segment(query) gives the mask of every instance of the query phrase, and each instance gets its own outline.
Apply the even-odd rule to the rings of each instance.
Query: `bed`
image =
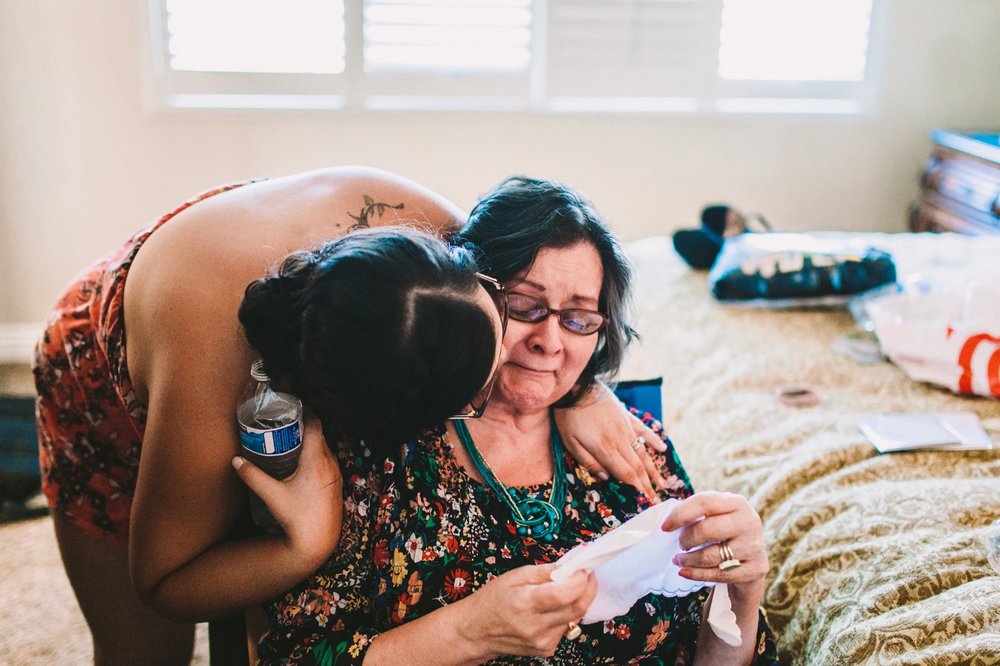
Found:
[[[771,567],[764,603],[786,664],[1000,664],[1000,575],[988,563],[984,538],[988,525],[1000,519],[1000,451],[877,453],[856,427],[858,418],[882,412],[975,412],[985,423],[994,440],[1000,442],[1000,400],[960,396],[908,379],[894,364],[862,365],[830,350],[832,341],[855,326],[848,310],[766,311],[720,305],[710,297],[705,273],[688,269],[674,252],[668,236],[631,241],[626,247],[636,269],[640,341],[631,352],[621,377],[632,380],[662,375],[664,422],[697,488],[744,493],[762,516]],[[892,252],[901,277],[917,271],[961,281],[971,266],[991,266],[1000,254],[1000,237],[968,237],[949,234],[870,234],[865,239]],[[814,408],[787,407],[775,399],[774,388],[791,383],[810,383],[821,400]]]

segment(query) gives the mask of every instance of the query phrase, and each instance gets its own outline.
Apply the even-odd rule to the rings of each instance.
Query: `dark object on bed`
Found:
[[[747,232],[758,232],[771,231],[771,226],[762,215],[748,215],[727,204],[717,204],[705,207],[700,213],[701,225],[696,229],[679,229],[673,233],[672,239],[675,250],[688,265],[695,269],[706,270],[712,267],[723,247],[725,239]]]
[[[678,229],[672,236],[673,244],[676,251],[692,269],[707,270],[713,265],[723,245],[723,239],[714,233],[703,229]]]
[[[819,305],[817,299],[833,296],[846,296],[860,293],[896,281],[896,270],[892,257],[886,252],[870,246],[861,247],[833,236],[777,233],[764,234],[746,234],[727,240],[709,276],[713,295],[722,301],[805,299],[801,305]]]
[[[38,491],[40,481],[38,454],[37,433],[34,417],[34,397],[0,396],[0,498],[21,501]]]

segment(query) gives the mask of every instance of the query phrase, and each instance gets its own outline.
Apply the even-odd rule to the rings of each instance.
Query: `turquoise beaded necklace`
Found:
[[[551,447],[554,459],[554,475],[548,501],[526,495],[514,488],[510,488],[499,481],[478,450],[463,420],[454,420],[453,424],[462,443],[469,454],[475,467],[489,487],[510,510],[513,520],[517,525],[517,533],[522,536],[529,536],[537,540],[551,542],[558,534],[561,524],[562,512],[566,499],[567,487],[566,470],[561,439],[554,423],[551,424]]]

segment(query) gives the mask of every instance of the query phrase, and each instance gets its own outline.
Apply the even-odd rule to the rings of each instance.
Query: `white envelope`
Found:
[[[556,563],[551,579],[558,581],[565,579],[578,570],[594,571],[598,584],[598,593],[580,623],[586,624],[607,620],[625,613],[641,598],[651,593],[674,597],[682,596],[714,584],[686,579],[678,574],[679,568],[672,563],[672,558],[683,550],[679,543],[680,530],[665,532],[660,528],[665,518],[680,501],[671,499],[653,506],[591,542],[581,544],[564,554]],[[740,645],[740,629],[736,624],[726,585],[720,583],[715,591],[708,618],[709,624],[718,636],[731,645]]]

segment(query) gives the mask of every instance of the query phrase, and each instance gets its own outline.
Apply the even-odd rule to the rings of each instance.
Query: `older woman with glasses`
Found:
[[[571,189],[553,182],[514,178],[503,182],[478,204],[454,242],[478,247],[492,288],[506,297],[498,306],[505,332],[498,368],[473,407],[413,441],[399,455],[377,456],[343,442],[336,447],[345,478],[344,527],[340,547],[316,574],[275,603],[259,653],[263,663],[408,664],[538,663],[559,664],[689,663],[720,664],[776,663],[774,643],[759,609],[767,567],[760,519],[742,496],[717,493],[695,494],[672,448],[657,457],[667,484],[660,497],[681,499],[662,527],[680,531],[680,575],[698,581],[727,582],[733,609],[745,640],[734,648],[704,626],[712,594],[705,589],[678,598],[646,594],[623,616],[583,627],[579,623],[597,591],[593,574],[580,572],[554,582],[551,563],[573,547],[614,528],[658,499],[619,482],[595,478],[564,446],[568,434],[556,416],[557,409],[599,399],[600,379],[614,374],[633,335],[627,317],[631,272],[615,238],[588,202]],[[718,548],[696,548],[717,541]]]

